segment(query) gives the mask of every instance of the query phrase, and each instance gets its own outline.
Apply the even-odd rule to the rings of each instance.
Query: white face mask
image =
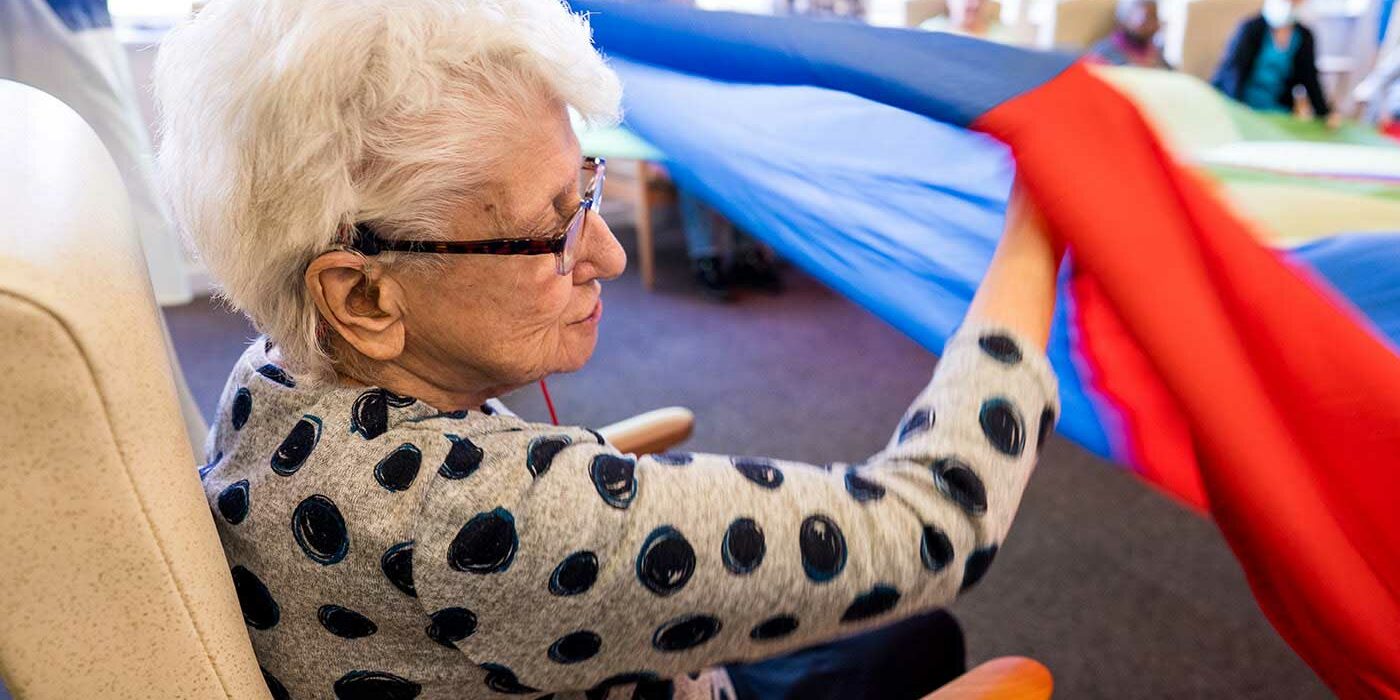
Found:
[[[1297,18],[1297,12],[1295,6],[1288,0],[1266,0],[1262,9],[1262,14],[1266,22],[1273,28],[1282,28],[1295,22]]]

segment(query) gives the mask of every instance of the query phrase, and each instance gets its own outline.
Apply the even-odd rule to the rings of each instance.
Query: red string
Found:
[[[555,409],[548,389],[545,380],[541,379],[539,384],[543,394],[545,402],[549,412],[552,424],[557,426],[559,423]]]

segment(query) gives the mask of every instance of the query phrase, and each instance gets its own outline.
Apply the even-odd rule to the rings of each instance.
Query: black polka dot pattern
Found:
[[[1016,342],[1008,336],[1001,334],[987,334],[980,337],[978,343],[983,352],[994,359],[1005,364],[1013,365],[1022,361],[1022,353]]]
[[[518,539],[513,516],[508,510],[499,507],[491,511],[477,514],[462,527],[449,545],[448,563],[455,570],[479,574],[488,574],[506,571],[513,561],[518,545]]]
[[[317,494],[304,499],[294,510],[291,523],[294,538],[308,558],[324,566],[340,562],[349,551],[350,539],[344,518],[335,503],[324,495]]]
[[[378,629],[376,624],[363,614],[341,606],[328,604],[319,607],[317,617],[319,622],[327,631],[336,636],[348,639],[357,639],[373,635]]]
[[[932,409],[920,408],[911,414],[904,420],[899,429],[897,441],[902,443],[911,437],[928,430],[935,424],[935,415]]]
[[[490,416],[496,415],[496,411],[493,407],[488,404],[482,404],[478,409],[484,414]]]
[[[305,414],[296,424],[271,457],[270,463],[273,471],[281,476],[289,476],[297,472],[309,456],[319,441],[323,424],[319,417]]]
[[[564,636],[556,640],[549,648],[547,654],[552,661],[562,664],[571,664],[580,662],[591,658],[597,654],[601,648],[602,640],[598,634],[588,630],[582,630]]]
[[[609,506],[619,509],[626,509],[637,496],[637,484],[635,476],[635,461],[630,458],[609,454],[601,454],[594,457],[589,468],[590,477],[598,493]]]
[[[668,596],[682,589],[694,573],[696,558],[693,547],[679,531],[669,526],[661,526],[652,531],[644,542],[636,562],[636,575],[643,586],[658,596]]]
[[[383,553],[380,562],[381,571],[389,582],[396,588],[410,597],[417,597],[413,576],[413,563],[414,541],[406,541],[392,546]]]
[[[789,615],[780,615],[768,619],[760,623],[751,630],[749,635],[750,639],[757,641],[766,641],[784,638],[798,629],[799,622],[796,617]]]
[[[438,471],[439,475],[445,478],[455,480],[467,478],[473,474],[481,465],[484,455],[484,451],[468,439],[449,434],[444,436],[452,443],[450,449]]]
[[[375,480],[384,488],[390,491],[399,492],[407,490],[416,478],[421,466],[422,454],[418,447],[410,443],[402,443],[377,464],[374,470]]]
[[[488,688],[496,692],[507,694],[525,694],[539,692],[538,689],[525,685],[519,681],[515,673],[506,666],[492,663],[486,663],[479,666],[488,673],[484,682]]]
[[[920,556],[923,566],[931,572],[941,572],[950,564],[954,556],[954,550],[950,539],[946,533],[935,526],[927,525],[923,528],[920,545]]]
[[[726,568],[732,573],[739,575],[747,574],[758,568],[764,558],[766,547],[764,532],[757,522],[749,518],[741,518],[732,522],[726,531],[722,543],[722,559]]]
[[[721,621],[709,615],[690,615],[672,620],[662,625],[654,632],[652,640],[653,647],[662,652],[677,652],[695,648],[714,638],[722,629]]]
[[[637,684],[632,696],[632,700],[674,700],[674,683],[670,680],[654,680],[641,682]]]
[[[260,670],[273,700],[290,700],[290,694],[281,682],[264,668],[260,666]]]
[[[265,364],[257,369],[258,374],[276,383],[288,388],[294,388],[296,385],[294,379],[281,368],[272,364]]]
[[[988,571],[998,551],[997,545],[990,546],[975,550],[968,558],[965,565],[963,579],[960,590],[965,591],[976,585]]]
[[[357,434],[367,440],[377,438],[388,430],[389,407],[406,407],[415,403],[416,399],[398,395],[381,388],[374,388],[361,393],[352,404],[350,429],[352,433]]]
[[[659,676],[655,672],[645,671],[633,671],[612,676],[602,681],[586,692],[587,700],[603,700],[608,697],[610,688],[632,684],[638,684],[660,682]]]
[[[252,397],[250,392],[247,387],[240,387],[237,391],[234,398],[231,409],[231,426],[236,431],[241,430],[247,422],[251,414],[252,408]]]
[[[847,553],[845,538],[841,530],[833,520],[826,516],[818,514],[804,518],[799,531],[799,545],[803,569],[809,579],[818,583],[825,583],[839,575],[846,565]]]
[[[693,454],[684,452],[666,452],[651,455],[651,459],[660,464],[670,466],[685,466],[693,463]]]
[[[853,469],[847,471],[844,479],[847,492],[858,502],[865,502],[876,501],[884,497],[886,490],[883,486],[868,478],[862,476]]]
[[[406,422],[415,423],[439,419],[460,420],[465,418],[470,414],[469,410],[463,409],[441,412],[427,416],[410,418]]]
[[[199,477],[201,481],[205,480],[209,473],[218,466],[223,457],[222,450],[215,455],[215,457],[206,464],[198,469]]]
[[[588,428],[584,429],[591,435],[592,435],[598,445],[602,446],[607,445],[606,439],[602,434],[595,430]]]
[[[997,397],[987,400],[982,406],[979,416],[979,421],[984,434],[992,446],[1000,452],[1012,457],[1017,457],[1023,452],[1025,440],[1025,429],[1021,418],[1014,407],[1007,399]]]
[[[420,684],[390,673],[380,671],[356,670],[344,675],[333,684],[333,691],[337,700],[414,700],[422,691]]]
[[[236,525],[242,522],[249,513],[250,503],[249,481],[245,479],[229,485],[221,491],[216,500],[216,505],[220,514],[229,524]]]
[[[578,551],[568,556],[553,570],[549,582],[549,589],[552,594],[559,596],[569,596],[581,594],[589,590],[596,581],[599,569],[598,557],[591,551]]]
[[[870,590],[856,597],[843,614],[841,618],[841,622],[855,622],[869,619],[888,612],[896,606],[901,596],[899,592],[895,587],[881,584],[875,586]]]
[[[572,441],[570,437],[561,435],[536,438],[529,443],[526,463],[527,469],[534,478],[538,478],[548,471],[558,453],[570,445]]]
[[[762,487],[769,489],[775,489],[781,486],[784,477],[782,471],[774,464],[767,459],[740,457],[732,460],[733,466],[748,480]]]
[[[478,624],[477,616],[470,610],[460,607],[448,607],[433,613],[430,617],[431,623],[425,630],[427,636],[435,642],[445,647],[455,649],[454,644],[467,638],[475,632]]]
[[[1053,428],[1055,421],[1055,412],[1051,407],[1047,406],[1041,412],[1037,434],[1036,449],[1040,450]]]
[[[946,457],[936,461],[932,468],[935,484],[942,493],[970,515],[979,516],[987,511],[987,498],[984,484],[966,463],[954,457]]]
[[[258,630],[267,630],[277,625],[280,620],[280,607],[265,584],[254,574],[243,566],[233,566],[231,572],[236,594],[245,622],[248,626]]]

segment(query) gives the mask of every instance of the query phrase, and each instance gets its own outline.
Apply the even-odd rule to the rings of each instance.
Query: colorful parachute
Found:
[[[1336,236],[1280,253],[1260,244],[1250,226],[1217,199],[1214,185],[1176,163],[1132,102],[1070,57],[1019,50],[956,37],[862,26],[579,0],[573,6],[590,12],[596,38],[625,80],[628,125],[669,155],[672,176],[816,276],[936,351],[956,326],[994,249],[1013,172],[1018,174],[1071,254],[1050,351],[1062,381],[1062,432],[1098,453],[1114,458],[1187,503],[1209,510],[1233,547],[1270,621],[1334,690],[1345,697],[1400,697],[1400,424],[1400,233]],[[1225,162],[1225,181],[1259,175]]]

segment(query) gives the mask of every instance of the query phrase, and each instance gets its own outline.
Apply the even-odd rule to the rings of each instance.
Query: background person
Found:
[[[1305,90],[1315,118],[1328,119],[1332,111],[1321,85],[1316,65],[1316,49],[1313,32],[1298,21],[1298,13],[1305,0],[1266,0],[1261,14],[1243,22],[1232,37],[1222,61],[1212,80],[1213,85],[1230,97],[1260,111],[1293,113],[1294,109],[1294,89],[1300,87]],[[1328,121],[1334,127],[1338,122],[1333,118]]]

